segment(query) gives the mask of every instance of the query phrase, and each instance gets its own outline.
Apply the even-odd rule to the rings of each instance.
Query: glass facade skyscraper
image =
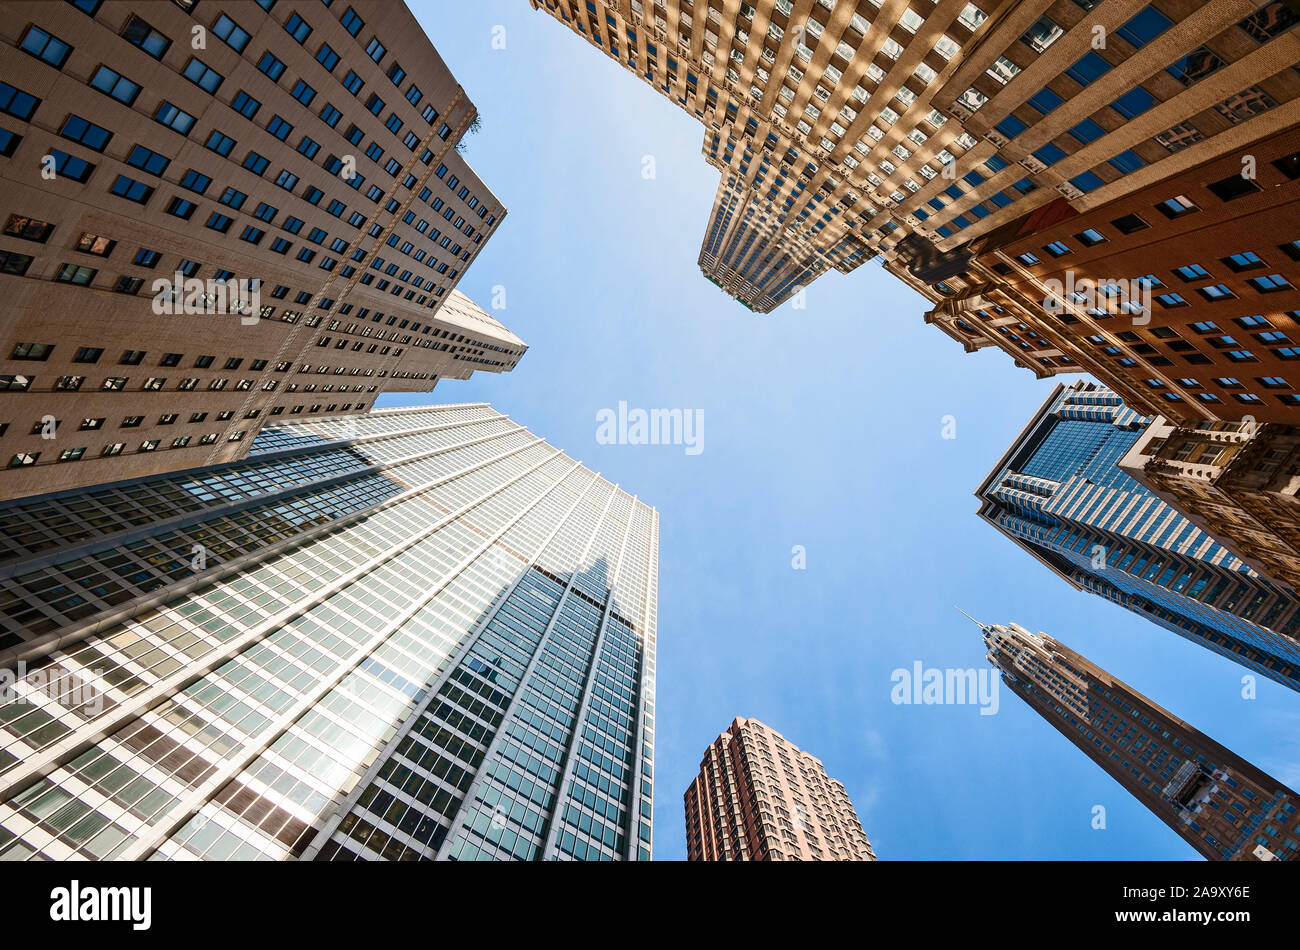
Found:
[[[658,513],[483,403],[402,409],[268,426],[242,461],[0,505],[5,548],[0,566],[0,667],[17,673],[0,706],[0,858],[172,859],[649,859],[651,853]]]
[[[1096,383],[1082,382],[1056,388],[976,491],[981,517],[1077,588],[1102,596],[1290,688],[1300,690],[1300,605],[1118,466],[1150,421],[1125,406],[1117,395]]]

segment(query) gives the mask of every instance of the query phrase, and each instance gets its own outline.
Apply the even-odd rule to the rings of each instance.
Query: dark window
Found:
[[[1225,202],[1262,190],[1255,182],[1240,175],[1236,174],[1207,185],[1208,190]]]
[[[1149,227],[1149,224],[1136,214],[1130,214],[1122,217],[1111,222],[1112,225],[1123,234],[1127,235]]]
[[[129,42],[137,46],[156,59],[161,59],[171,44],[171,40],[138,16],[133,15],[128,18],[121,35]]]

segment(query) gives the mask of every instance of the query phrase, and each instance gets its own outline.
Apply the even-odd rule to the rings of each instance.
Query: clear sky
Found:
[[[1053,386],[990,350],[971,355],[921,318],[929,303],[870,262],[848,276],[832,272],[808,288],[806,309],[753,315],[704,279],[695,263],[718,179],[701,155],[703,124],[523,0],[412,0],[412,9],[481,114],[482,130],[468,141],[466,157],[510,212],[459,287],[486,309],[499,285],[507,302],[495,315],[531,346],[514,372],[441,383],[432,394],[381,397],[379,406],[484,400],[657,508],[661,519],[656,769],[655,859],[685,856],[682,797],[708,744],[738,715],[757,717],[818,758],[847,789],[879,858],[1192,858],[1195,852],[1006,688],[994,716],[973,705],[894,705],[890,698],[895,668],[987,668],[979,629],[952,609],[955,603],[986,622],[1017,622],[1052,635],[1294,788],[1300,785],[1300,696],[1260,677],[1254,700],[1241,698],[1244,669],[1095,596],[1077,592],[975,516],[974,489]],[[597,444],[597,413],[624,400],[630,408],[678,408],[703,412],[703,452],[687,456],[683,446]],[[1106,808],[1106,829],[1092,829],[1094,805]],[[796,544],[806,549],[806,569],[791,567]],[[955,416],[956,439],[942,438],[946,415]],[[504,27],[505,50],[492,48],[496,27]],[[644,157],[653,155],[655,178],[643,178]]]

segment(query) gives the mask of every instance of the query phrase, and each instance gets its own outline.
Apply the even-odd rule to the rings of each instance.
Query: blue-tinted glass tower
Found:
[[[1115,393],[1092,382],[1057,387],[977,489],[979,515],[1077,588],[1095,593],[1151,619],[1156,623],[1291,688],[1300,690],[1300,604],[1256,573],[1215,540],[1117,466],[1149,422],[1126,407]]]
[[[0,859],[649,860],[651,852],[658,518],[651,508],[482,403],[397,409],[267,426],[243,461],[0,504],[0,671],[17,670],[0,691]]]

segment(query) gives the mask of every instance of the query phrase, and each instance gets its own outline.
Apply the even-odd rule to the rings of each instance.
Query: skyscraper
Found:
[[[1056,387],[974,493],[980,499],[979,516],[1077,589],[1097,594],[1284,685],[1300,691],[1300,604],[1287,590],[1259,575],[1223,545],[1118,466],[1150,423],[1124,405],[1116,394],[1092,382]]]
[[[473,858],[648,860],[652,850],[658,513],[482,403],[398,409],[267,426],[244,461],[5,504],[0,668],[19,672],[0,711],[0,858]]]
[[[1013,623],[1009,625],[981,625],[990,661],[1001,673],[1005,684],[1208,860],[1297,860],[1300,856],[1300,795],[1051,637]]]
[[[477,121],[475,108],[403,4],[374,0],[304,6],[281,1],[130,4],[124,0],[6,3],[11,31],[0,44],[0,185],[6,200],[0,219],[0,500],[243,458],[260,426],[279,417],[350,414],[371,408],[379,391],[431,391],[440,379],[513,369],[527,347],[453,289],[507,212],[456,150]]]
[[[973,243],[1012,223],[1039,226],[1111,203],[1293,126],[1300,119],[1297,14],[1289,3],[1236,0],[1189,6],[1172,0],[1062,0],[1032,4],[1001,0],[955,3],[926,0],[781,0],[704,6],[667,0],[529,0],[705,124],[704,155],[722,174],[699,260],[706,275],[755,310],[767,311],[831,266],[847,271],[873,256],[939,306],[927,317],[969,347],[997,345],[1040,375],[1078,370],[1070,334],[1034,327],[1036,336],[1007,340],[1001,312],[980,316],[976,297],[1000,290],[1002,273],[978,261]],[[1292,200],[1288,190],[1266,199],[1276,206]]]
[[[1294,370],[1300,347],[1300,241],[1294,226],[1300,194],[1300,129],[1292,128],[1171,177],[1159,179],[1119,199],[1081,211],[1048,208],[976,241],[979,265],[999,280],[974,293],[954,293],[943,308],[960,337],[976,342],[992,333],[1021,350],[1021,356],[1088,371],[1115,390],[1133,410],[1193,425],[1205,420],[1253,420],[1279,423],[1300,421],[1300,377]],[[1056,358],[1046,355],[1048,337],[1061,341]]]
[[[739,717],[708,747],[699,774],[684,794],[688,859],[693,861],[798,860],[875,860],[875,856],[842,783],[827,776],[821,761],[797,747],[757,719]]]

